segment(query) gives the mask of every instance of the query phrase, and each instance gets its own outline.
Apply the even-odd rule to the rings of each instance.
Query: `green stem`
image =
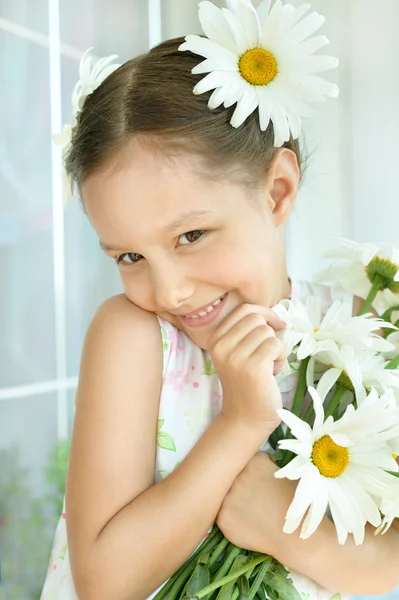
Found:
[[[226,538],[223,538],[216,547],[212,553],[209,559],[208,563],[208,567],[211,567],[216,561],[225,549],[228,546],[229,542]]]
[[[371,308],[377,294],[383,288],[381,284],[384,282],[384,278],[380,275],[376,274],[373,281],[372,286],[358,314],[358,316],[362,315],[369,312]]]
[[[291,412],[299,417],[302,410],[303,402],[307,390],[306,373],[310,357],[307,357],[301,361],[299,372],[299,377]],[[285,450],[281,452],[281,457],[276,464],[281,468],[290,462],[295,455],[291,451]],[[291,439],[292,435],[290,431],[286,432],[285,439]]]
[[[398,355],[390,361],[385,367],[385,369],[393,370],[398,368],[399,366],[399,355]]]
[[[228,552],[222,564],[219,569],[214,576],[214,582],[222,578],[226,575],[233,564],[235,560],[240,553],[242,549],[232,544],[231,543],[231,547]]]
[[[260,587],[265,576],[271,565],[272,557],[269,557],[270,560],[264,562],[261,567],[256,576],[255,580],[251,586],[249,596],[248,594],[247,600],[253,600],[255,597]]]
[[[234,572],[218,580],[213,582],[198,592],[196,592],[195,596],[189,598],[196,598],[200,599],[203,598],[215,590],[224,585],[236,580],[241,575],[245,573],[249,570],[253,568],[257,565],[262,563],[271,558],[267,555],[263,555],[252,560],[247,563],[242,567],[238,569]]]
[[[306,372],[310,357],[307,357],[301,361],[299,372],[299,378],[297,387],[294,398],[292,409],[292,413],[298,416],[300,415],[304,398],[306,393],[307,388],[306,381]]]
[[[165,584],[152,600],[164,600],[165,596],[173,590],[174,595],[167,595],[168,600],[174,600],[182,585],[181,581],[184,583],[195,567],[196,561],[200,553],[212,550],[219,543],[220,539],[223,535],[222,533],[215,524],[210,534],[201,544],[197,549],[189,558],[174,574]],[[179,588],[177,592],[175,590],[177,587],[177,582],[179,582]]]
[[[338,384],[337,383],[335,392],[331,401],[326,411],[325,412],[325,419],[330,416],[333,415],[339,404],[346,390],[346,388]]]

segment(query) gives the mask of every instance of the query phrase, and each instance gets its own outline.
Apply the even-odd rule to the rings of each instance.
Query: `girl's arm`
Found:
[[[159,400],[162,383],[162,343],[159,324],[155,316],[133,305],[122,295],[105,303],[95,317],[89,329],[84,348],[80,375],[66,497],[67,528],[72,571],[79,600],[143,600],[169,577],[189,556],[200,542],[215,519],[224,498],[234,480],[275,426],[268,432],[222,415],[216,418],[190,453],[170,476],[157,485],[153,485]]]
[[[307,576],[329,590],[349,594],[359,594],[376,595],[386,593],[399,584],[398,560],[399,556],[399,534],[397,530],[397,523],[384,535],[374,536],[374,527],[367,527],[364,544],[356,547],[351,536],[344,545],[338,544],[335,526],[326,516],[316,531],[308,540],[300,539],[298,530],[291,534],[284,534],[283,527],[286,513],[295,492],[296,483],[285,479],[275,479],[274,474],[278,468],[265,453],[258,453],[250,461],[234,483],[224,501],[218,516],[217,522],[227,538],[235,544],[242,547],[272,555],[289,568]]]

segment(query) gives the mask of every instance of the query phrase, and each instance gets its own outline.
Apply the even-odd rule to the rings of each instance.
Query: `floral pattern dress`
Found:
[[[154,476],[155,484],[167,477],[185,457],[220,411],[222,404],[222,387],[208,352],[199,348],[182,332],[166,321],[158,318],[162,335],[164,363],[163,368],[163,384],[160,401],[158,420],[157,452]],[[74,587],[70,567],[66,529],[65,507],[56,530],[54,542],[41,600],[78,600]],[[325,286],[299,282],[292,282],[292,298],[304,300],[311,294],[317,294],[322,300],[324,313],[335,299],[352,303],[352,296]],[[295,585],[303,600],[345,600],[342,595],[327,591],[308,578],[292,571],[291,575]],[[279,383],[284,406],[291,409],[298,373],[293,369],[291,373]],[[271,451],[270,445],[266,442],[261,450]]]

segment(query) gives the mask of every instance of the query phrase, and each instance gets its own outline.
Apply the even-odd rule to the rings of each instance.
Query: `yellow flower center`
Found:
[[[255,48],[247,51],[242,55],[239,61],[239,69],[241,74],[244,79],[253,85],[267,85],[275,78],[278,72],[277,62],[274,56],[269,52],[261,48]]]
[[[330,436],[326,435],[321,438],[313,445],[312,456],[313,463],[318,469],[321,475],[325,477],[334,478],[342,474],[345,470],[349,462],[349,453],[347,448],[337,445]]]

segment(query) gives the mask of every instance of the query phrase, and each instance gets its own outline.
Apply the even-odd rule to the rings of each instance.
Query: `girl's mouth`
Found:
[[[213,322],[220,313],[225,303],[225,300],[228,294],[226,293],[207,307],[206,311],[202,311],[197,315],[189,316],[180,316],[179,318],[183,324],[187,327],[192,329],[197,328],[208,325]]]

